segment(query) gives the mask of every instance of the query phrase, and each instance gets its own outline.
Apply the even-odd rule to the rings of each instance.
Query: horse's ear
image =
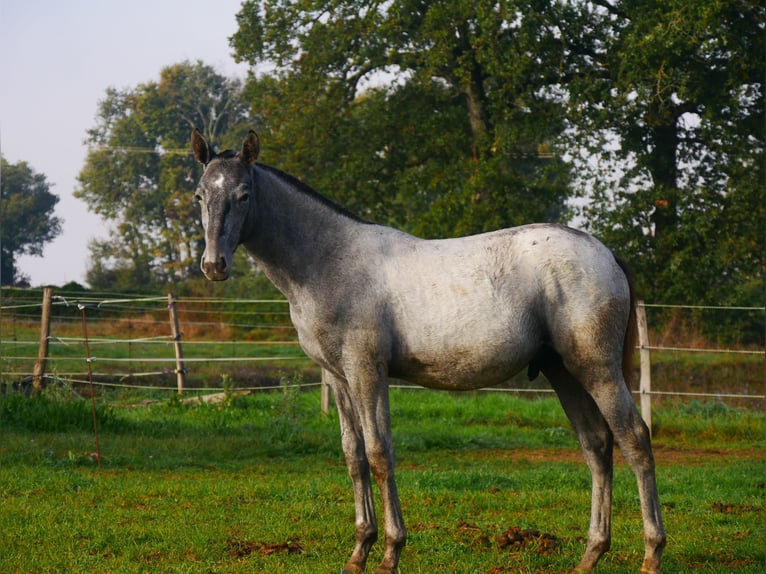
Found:
[[[259,139],[256,133],[252,130],[250,130],[243,143],[240,154],[240,158],[243,163],[249,166],[255,163],[259,155],[260,147]]]
[[[196,160],[206,166],[213,158],[213,153],[207,140],[197,128],[194,128],[191,140],[193,153]]]

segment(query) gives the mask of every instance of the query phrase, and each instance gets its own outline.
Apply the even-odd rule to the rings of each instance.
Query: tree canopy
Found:
[[[61,230],[61,219],[53,214],[59,198],[50,191],[51,185],[47,181],[45,175],[36,173],[24,160],[12,165],[0,156],[0,230],[1,266],[0,283],[7,286],[26,283],[28,279],[17,266],[17,256],[25,254],[42,256],[44,245],[57,237]]]
[[[202,242],[201,225],[192,204],[192,193],[198,174],[196,164],[189,154],[189,135],[194,127],[201,129],[212,142],[222,145],[238,139],[237,134],[244,133],[248,110],[239,81],[225,78],[203,63],[184,62],[162,69],[159,82],[149,82],[127,90],[109,89],[99,107],[96,126],[88,131],[87,142],[90,146],[85,165],[79,176],[80,187],[74,194],[86,202],[91,210],[113,223],[110,237],[91,243],[91,264],[86,278],[92,287],[127,289],[158,287],[170,281],[184,280],[199,274],[198,265]]]
[[[262,138],[262,160],[290,172],[364,217],[427,237],[460,235],[537,221],[573,222],[592,231],[633,267],[642,296],[656,302],[762,305],[764,234],[764,39],[766,7],[750,0],[557,0],[454,0],[381,2],[368,0],[246,0],[237,15],[238,29],[230,40],[235,59],[252,67],[247,83],[226,79],[204,64],[184,62],[164,69],[159,80],[124,91],[110,90],[100,106],[96,127],[88,132],[90,150],[77,195],[115,225],[111,238],[93,244],[90,284],[118,286],[121,281],[161,283],[196,276],[202,237],[189,200],[197,169],[187,151],[189,132],[196,125],[221,147],[238,148],[246,128],[255,128]]]
[[[570,4],[567,22],[587,21],[588,26],[562,25],[562,38],[571,48],[567,87],[573,136],[567,141],[588,150],[587,161],[576,162],[590,202],[583,213],[588,227],[631,262],[646,297],[668,303],[763,304],[764,202],[764,37],[766,8],[762,2],[731,0],[700,2],[693,0],[629,0]]]
[[[246,1],[238,15],[239,29],[231,41],[237,58],[254,66],[272,61],[275,72],[253,78],[247,88],[254,110],[261,112],[267,133],[265,150],[279,158],[279,164],[366,217],[429,237],[461,235],[537,220],[562,220],[568,190],[565,166],[549,153],[551,143],[564,125],[560,107],[542,94],[550,79],[540,63],[559,60],[561,48],[549,27],[537,25],[535,1],[500,7],[491,3],[457,1],[380,3],[355,0],[301,1]],[[529,11],[530,18],[518,18],[522,11]]]
[[[762,304],[764,235],[763,168],[763,74],[765,14],[764,4],[745,0],[612,0],[539,2],[532,0],[476,1],[248,0],[238,15],[239,29],[230,40],[237,58],[257,68],[270,61],[276,71],[253,76],[248,89],[254,109],[261,112],[278,160],[356,210],[367,209],[372,217],[426,235],[456,235],[533,221],[568,220],[565,200],[581,195],[579,221],[630,262],[645,298],[667,302]]]

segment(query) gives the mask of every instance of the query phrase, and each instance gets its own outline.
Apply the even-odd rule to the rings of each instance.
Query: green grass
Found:
[[[69,399],[50,390],[38,399],[0,397],[0,572],[337,572],[353,546],[353,498],[340,447],[336,415],[320,414],[318,393],[285,390],[234,398],[220,406],[184,405],[170,398],[141,408],[98,401],[102,466],[97,469],[89,401]],[[392,391],[392,414],[398,463],[398,482],[409,535],[400,573],[436,573],[565,572],[580,559],[589,516],[590,478],[564,414],[554,399],[526,400],[500,393],[451,394],[408,390]],[[665,572],[763,572],[764,563],[764,412],[725,407],[719,403],[691,403],[663,406],[655,411],[659,485],[669,539],[664,562]],[[612,550],[602,560],[599,572],[637,572],[642,557],[641,526],[635,479],[623,463],[616,467]],[[512,526],[539,530],[557,538],[552,549],[537,542],[512,550],[498,546],[497,536]],[[380,543],[374,548],[371,565],[381,558]]]

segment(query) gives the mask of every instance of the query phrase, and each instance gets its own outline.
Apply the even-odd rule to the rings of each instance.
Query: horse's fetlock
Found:
[[[406,543],[407,535],[405,530],[401,530],[394,533],[387,533],[386,538],[386,546],[395,548],[397,551],[401,551],[405,547]]]
[[[362,523],[357,523],[355,532],[357,541],[361,544],[368,546],[370,546],[376,542],[378,538],[378,530],[377,525],[373,523],[364,522]]]
[[[609,551],[611,547],[611,537],[609,536],[604,537],[600,536],[591,538],[589,541],[589,547],[600,555],[601,555]]]

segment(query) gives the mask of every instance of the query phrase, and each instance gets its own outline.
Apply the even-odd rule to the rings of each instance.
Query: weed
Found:
[[[234,401],[234,390],[236,386],[234,382],[228,374],[221,374],[221,385],[223,389],[224,395],[224,399],[220,402],[221,407],[226,408],[232,408]]]
[[[275,405],[273,423],[276,433],[276,437],[279,442],[285,444],[292,444],[295,438],[302,430],[299,415],[299,397],[300,393],[299,388],[295,385],[300,385],[302,382],[301,374],[297,373],[291,375],[285,372],[280,374],[280,401]]]

